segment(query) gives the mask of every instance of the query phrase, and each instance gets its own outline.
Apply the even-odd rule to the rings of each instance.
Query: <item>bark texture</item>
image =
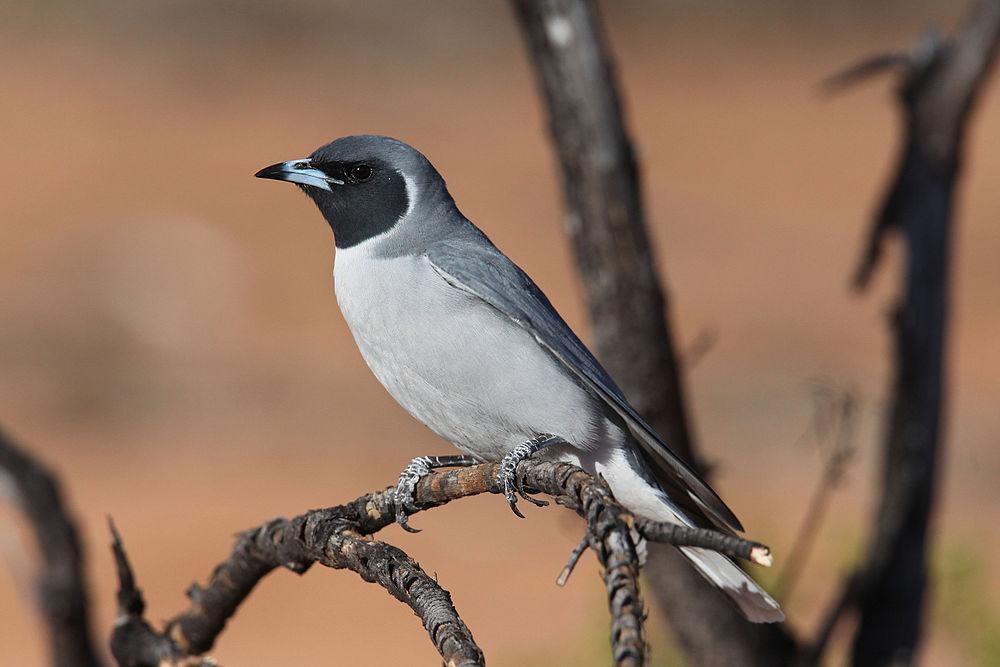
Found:
[[[404,552],[391,545],[372,539],[371,535],[396,522],[392,488],[364,495],[344,505],[309,512],[289,520],[279,518],[241,534],[230,556],[215,568],[206,586],[194,585],[189,589],[190,606],[167,623],[162,631],[155,630],[143,617],[145,606],[117,531],[112,526],[113,546],[119,573],[119,616],[111,640],[112,651],[121,666],[152,667],[164,664],[209,665],[197,656],[211,649],[226,624],[259,581],[278,567],[303,574],[314,562],[335,569],[351,569],[366,581],[378,584],[416,613],[446,665],[465,666],[485,664],[484,656],[451,601],[450,595]],[[586,520],[586,540],[602,566],[611,617],[611,647],[615,666],[638,667],[646,663],[647,648],[644,636],[644,610],[638,582],[640,561],[634,540],[636,536],[676,545],[705,546],[735,557],[748,557],[760,544],[706,530],[676,530],[655,522],[637,521],[615,501],[607,486],[580,469],[567,464],[528,460],[520,464],[516,473],[524,487],[552,496],[556,503],[571,509]],[[423,477],[414,491],[416,511],[426,510],[466,496],[503,491],[497,479],[500,464],[484,464]]]

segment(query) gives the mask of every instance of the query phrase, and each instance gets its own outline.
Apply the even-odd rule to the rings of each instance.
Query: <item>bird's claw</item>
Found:
[[[553,436],[546,434],[518,445],[505,455],[501,461],[499,478],[503,486],[505,497],[513,513],[520,518],[525,518],[517,506],[517,495],[539,507],[543,507],[549,505],[547,501],[536,499],[526,493],[521,482],[517,480],[516,473],[518,464],[527,459],[534,453],[558,440]]]
[[[414,492],[416,485],[422,477],[430,473],[432,469],[430,457],[417,457],[412,460],[401,473],[393,493],[393,499],[395,507],[395,518],[397,523],[406,531],[414,534],[421,531],[410,526],[408,522],[408,509],[412,510],[416,509],[414,502]]]
[[[517,498],[513,491],[506,491],[505,494],[508,504],[511,510],[518,518],[525,519],[525,515],[520,511],[517,505]]]
[[[447,455],[443,456],[424,456],[413,458],[400,475],[396,486],[393,492],[393,498],[396,522],[407,532],[415,533],[420,531],[409,526],[408,521],[408,513],[420,509],[415,505],[414,494],[415,488],[418,482],[436,468],[457,467],[466,467],[474,465],[478,462],[474,457],[466,455]]]
[[[518,495],[525,500],[533,504],[537,507],[545,507],[549,505],[549,502],[544,500],[538,499],[534,497],[524,490],[523,485],[515,477],[515,484]]]

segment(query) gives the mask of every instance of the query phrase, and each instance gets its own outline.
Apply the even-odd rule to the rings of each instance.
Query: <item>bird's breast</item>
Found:
[[[368,366],[393,397],[416,418],[461,449],[487,460],[495,460],[518,443],[540,433],[554,433],[585,446],[594,439],[601,417],[592,397],[525,331],[480,300],[446,283],[423,256],[384,258],[365,253],[361,247],[338,251],[335,267],[336,293],[343,315]]]

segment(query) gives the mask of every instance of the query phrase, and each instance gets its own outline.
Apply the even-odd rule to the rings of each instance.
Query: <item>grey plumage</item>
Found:
[[[392,396],[415,417],[464,452],[480,460],[497,461],[521,443],[547,433],[569,442],[541,451],[538,455],[572,462],[605,477],[619,501],[640,516],[690,525],[713,523],[725,530],[743,530],[738,520],[716,493],[659,438],[528,276],[496,248],[482,232],[461,215],[438,172],[421,153],[401,142],[384,137],[362,136],[341,139],[324,146],[308,158],[268,167],[257,175],[296,182],[316,202],[333,229],[338,249],[334,271],[337,299],[364,359]],[[682,549],[703,575],[724,590],[750,620],[761,622],[783,620],[779,606],[733,563],[716,553],[695,549]]]
[[[636,442],[647,456],[658,462],[663,473],[688,494],[718,526],[734,530],[744,530],[739,520],[711,488],[663,442],[651,427],[639,416],[607,373],[559,315],[542,292],[525,273],[504,255],[477,229],[470,224],[468,232],[427,247],[427,255],[435,269],[451,284],[480,298],[528,332],[586,387],[599,397],[625,421]]]

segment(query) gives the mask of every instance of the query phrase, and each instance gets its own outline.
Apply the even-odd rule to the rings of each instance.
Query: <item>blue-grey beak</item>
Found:
[[[320,169],[313,167],[309,159],[298,159],[271,165],[257,172],[254,177],[278,180],[316,187],[328,191],[332,191],[330,184],[344,185],[343,181],[331,177]]]

